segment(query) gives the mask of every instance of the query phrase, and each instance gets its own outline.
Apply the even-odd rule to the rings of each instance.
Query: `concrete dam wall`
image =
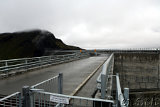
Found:
[[[159,71],[159,54],[155,53],[116,53],[115,56],[115,60],[114,71],[115,75],[117,73],[119,73],[121,84],[122,88],[127,87],[131,89],[143,89],[160,88],[159,79],[160,78]]]
[[[114,57],[115,62],[114,67],[114,74],[119,73],[120,78],[120,82],[121,86],[122,89],[126,87],[130,89],[130,107],[160,107],[160,73],[159,69],[160,59],[160,54],[155,52],[156,53],[115,53]]]

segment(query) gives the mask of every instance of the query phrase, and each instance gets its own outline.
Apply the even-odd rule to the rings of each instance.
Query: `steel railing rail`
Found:
[[[8,62],[11,61],[9,62],[14,61],[24,60],[28,59],[26,60],[31,59],[37,58],[35,59],[44,58],[49,58],[51,56],[40,56],[42,57],[38,57],[26,58],[22,58],[14,59],[4,60],[0,60],[0,63],[4,62]],[[50,55],[53,56],[57,57],[60,56],[66,56],[75,55],[73,54],[68,54],[64,55]]]
[[[116,81],[117,91],[117,95],[118,99],[116,99],[120,102],[119,103],[117,101],[117,105],[120,103],[120,107],[126,107],[125,104],[123,95],[121,91],[120,80],[119,82],[119,77],[120,76],[116,75]]]
[[[5,100],[16,95],[20,94],[20,92],[16,92],[12,94],[0,99],[0,102]]]
[[[102,90],[100,91],[101,93],[101,98],[104,99],[105,99],[106,95],[106,90],[109,76],[107,75],[110,73],[113,66],[114,58],[114,54],[112,53],[107,60],[103,65],[102,71],[99,75],[97,79],[97,89]]]
[[[61,94],[53,93],[41,91],[36,91],[36,93],[40,93],[41,95],[41,93],[47,95],[51,95],[56,96],[63,97],[71,99],[80,99],[84,100],[95,101],[106,102],[109,103],[107,102],[111,103],[115,103],[114,102],[113,100],[106,100],[94,98],[90,98],[77,96],[73,96]]]
[[[72,107],[70,106],[75,107],[97,107],[95,106],[97,102],[99,102],[99,106],[101,106],[105,103],[109,103],[110,105],[114,104],[114,100],[107,100],[95,98],[91,98],[85,97],[75,96],[60,94],[56,93],[46,92],[39,90],[35,90],[34,92],[33,90],[32,96],[31,96],[27,98],[32,98],[27,100],[32,102],[31,103],[29,106],[26,102],[26,106],[25,104],[24,107],[38,107],[36,106],[40,107],[45,106],[50,107],[54,106],[55,107]]]
[[[58,78],[59,75],[55,76],[49,79],[36,84],[31,86],[31,88],[35,88],[45,83],[53,80],[57,78]]]
[[[0,106],[7,107],[13,107],[14,106],[18,107],[22,107],[21,94],[20,92],[16,92],[12,94],[0,99]]]
[[[109,58],[107,60],[103,65],[102,71],[98,77],[97,79],[97,83],[101,83],[101,76],[102,74],[105,75],[107,74],[107,70],[109,70],[109,66],[110,66],[112,59],[113,61],[114,54],[111,54]]]
[[[101,93],[101,98],[104,99],[106,98],[106,91],[107,85],[111,70],[113,70],[114,62],[114,54],[112,53],[107,60],[103,65],[102,71],[99,75],[97,79],[97,89],[99,89]],[[129,90],[128,88],[124,88],[124,95],[122,94],[121,89],[119,77],[118,73],[117,75],[112,75],[110,76],[115,76],[116,78],[116,83],[117,89],[116,87],[117,92],[116,95],[117,95],[116,99],[117,103],[116,101],[116,107],[118,107],[120,104],[120,107],[128,107],[129,101],[128,102],[129,98]]]
[[[3,74],[5,74],[7,76],[9,75],[10,71],[19,70],[26,71],[32,69],[41,67],[46,66],[53,64],[57,64],[71,61],[81,59],[79,58],[89,57],[89,54],[87,53],[83,53],[77,52],[77,53],[62,55],[58,55],[44,56],[40,57],[26,58],[15,59],[7,60],[0,60],[0,75]],[[15,72],[10,73],[12,74],[12,73],[14,74]]]
[[[49,79],[45,80],[41,82],[31,86],[30,88],[32,91],[37,90],[41,90],[49,92],[57,93],[62,94],[63,92],[63,74],[61,73],[58,74],[60,75],[57,75]]]
[[[119,76],[117,73],[116,78],[116,88],[117,86],[116,93],[116,99],[117,103],[116,101],[116,107],[119,107],[120,104],[120,107],[128,107],[129,103],[129,89],[128,88],[124,88],[124,94],[122,93],[120,83]]]

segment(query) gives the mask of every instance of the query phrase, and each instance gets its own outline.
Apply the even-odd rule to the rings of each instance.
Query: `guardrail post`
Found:
[[[63,74],[61,73],[59,73],[58,80],[58,93],[61,94],[63,93]]]
[[[59,73],[58,80],[58,93],[61,94],[63,93],[63,74],[61,73]],[[62,104],[59,103],[56,107],[62,107]]]
[[[50,59],[48,60],[52,60],[52,56],[49,56]]]
[[[7,77],[9,73],[8,70],[8,63],[9,62],[5,61],[5,65],[7,73]]]
[[[39,59],[39,64],[40,68],[42,64],[42,61],[40,57]]]
[[[118,94],[118,88],[116,84],[116,107],[119,107]],[[116,72],[116,76],[119,76],[118,72],[117,74]],[[116,83],[117,85],[117,82]]]
[[[106,75],[103,75],[102,73],[101,78],[101,98],[104,99],[105,99],[106,95]]]
[[[126,107],[128,107],[129,103],[129,88],[124,88],[124,95],[125,103]]]
[[[22,88],[23,98],[23,107],[31,107],[30,102],[30,90],[29,86],[25,86]]]
[[[17,107],[22,107],[22,103],[21,96],[21,92],[20,94],[19,92],[18,97],[19,103],[18,101],[19,105],[18,103],[19,106]],[[16,103],[17,103],[17,102],[16,101]]]
[[[54,56],[52,58],[54,64],[56,61],[56,56]]]
[[[5,66],[8,67],[8,64],[6,60],[5,62]]]
[[[71,59],[71,55],[69,55],[68,58],[69,62]]]
[[[27,68],[28,63],[27,59],[25,59],[25,63],[26,69],[27,70],[28,66]]]

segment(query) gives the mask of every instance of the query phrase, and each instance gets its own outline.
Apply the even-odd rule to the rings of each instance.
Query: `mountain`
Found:
[[[77,50],[81,49],[79,47],[71,46],[64,44],[62,40],[55,38],[55,37],[51,32],[44,30],[39,30],[39,29],[37,30],[26,31],[20,32],[8,33],[4,33],[0,34],[0,60],[5,59],[17,58],[30,57],[36,57],[45,55],[46,51],[61,50]]]

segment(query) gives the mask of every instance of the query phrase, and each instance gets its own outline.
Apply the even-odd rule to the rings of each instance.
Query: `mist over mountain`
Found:
[[[60,50],[79,50],[80,48],[78,47],[66,45],[62,40],[58,39],[50,32],[49,31],[36,29],[36,30],[25,31],[9,33],[4,33],[0,34],[0,60],[5,59],[17,58],[28,57],[35,57],[45,55],[45,54],[47,51]]]

